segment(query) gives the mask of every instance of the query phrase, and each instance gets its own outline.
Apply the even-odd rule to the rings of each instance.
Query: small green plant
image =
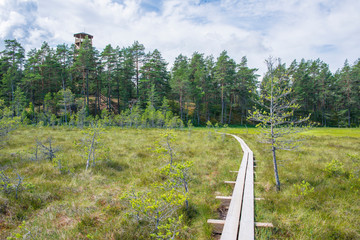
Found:
[[[168,218],[166,222],[162,224],[158,227],[158,231],[155,233],[150,234],[151,237],[155,239],[166,239],[166,240],[170,239],[174,239],[179,236],[182,231],[186,231],[188,227],[184,226],[183,223],[182,218],[183,220],[183,215],[181,215],[176,218]]]
[[[59,148],[55,147],[54,149],[52,138],[50,136],[44,143],[40,142],[41,141],[36,140],[36,144],[38,145],[36,149],[36,160],[38,156],[38,149],[39,149],[41,153],[45,156],[45,158],[52,162],[53,160],[56,156],[55,154],[59,151]],[[46,141],[48,144],[48,146],[45,145]]]
[[[171,130],[167,130],[167,131],[161,134],[161,140],[155,142],[155,147],[152,151],[160,155],[158,156],[165,159],[168,159],[169,157],[169,163],[172,164],[174,160],[175,156],[175,152],[173,146],[172,148],[172,143],[176,140],[176,136],[174,132]]]
[[[134,218],[138,223],[142,222],[147,224],[150,228],[152,233],[157,234],[160,226],[167,222],[169,218],[173,217],[178,209],[181,207],[185,200],[185,196],[174,189],[169,190],[171,191],[163,191],[159,193],[155,191],[141,192],[137,192],[133,191],[129,193],[125,193],[121,198],[129,208],[130,210],[127,214],[127,216]]]
[[[35,240],[36,238],[36,234],[35,237],[30,228],[26,227],[26,223],[24,220],[21,225],[18,226],[19,232],[14,234],[11,235],[13,236],[7,237],[7,240],[12,240],[21,239],[28,240],[26,239]]]
[[[178,163],[168,164],[160,170],[161,174],[163,174],[167,179],[163,184],[162,182],[161,187],[165,189],[163,190],[174,189],[178,190],[184,194],[186,207],[187,209],[189,206],[188,202],[188,198],[190,175],[189,171],[193,163],[189,161],[187,161],[183,163]]]
[[[14,178],[10,178],[6,173],[4,170],[0,170],[0,186],[2,190],[5,194],[8,194],[15,193],[15,198],[18,199],[19,195],[22,190],[24,190],[23,181],[24,177],[21,177],[16,171],[16,177]]]
[[[102,149],[103,145],[102,144],[102,140],[101,135],[106,131],[103,127],[100,122],[92,122],[90,127],[89,127],[84,130],[83,129],[84,138],[82,139],[80,144],[74,143],[77,145],[81,148],[82,156],[86,161],[86,171],[89,167],[93,166],[92,167],[96,165],[96,161],[98,152]]]
[[[328,177],[340,175],[344,173],[343,163],[342,163],[337,160],[332,160],[331,162],[327,164],[325,168],[323,169]]]
[[[68,174],[74,171],[73,170],[73,169],[69,167],[69,162],[67,158],[62,154],[60,154],[53,159],[53,164],[56,169],[57,167],[61,175],[62,174]]]
[[[314,192],[314,187],[311,187],[310,183],[303,180],[302,182],[298,184],[294,184],[295,191],[294,196],[299,197],[308,195],[310,193]]]
[[[175,239],[185,228],[182,223],[182,216],[178,213],[181,206],[185,203],[188,209],[188,192],[189,170],[193,163],[189,161],[182,163],[174,162],[174,156],[173,149],[171,145],[175,138],[172,132],[167,131],[166,133],[161,134],[163,140],[162,145],[157,142],[154,152],[160,153],[161,156],[170,158],[170,162],[160,169],[161,178],[163,181],[154,183],[153,185],[154,189],[146,192],[138,192],[132,191],[124,194],[121,198],[130,208],[128,215],[133,218],[139,223],[146,223],[146,226],[150,228],[150,237],[154,239]]]

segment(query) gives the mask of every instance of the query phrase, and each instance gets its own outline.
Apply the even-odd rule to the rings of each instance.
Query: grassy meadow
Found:
[[[110,149],[109,159],[105,160],[99,158],[96,166],[85,172],[86,161],[81,156],[78,148],[74,145],[74,141],[78,141],[84,136],[80,129],[42,127],[44,128],[23,127],[11,133],[8,143],[0,153],[0,165],[10,176],[15,177],[14,168],[23,179],[24,185],[30,185],[29,189],[21,193],[19,198],[1,193],[0,202],[0,240],[16,233],[26,234],[27,228],[38,239],[148,239],[148,234],[126,217],[127,210],[120,199],[124,192],[134,189],[138,191],[146,190],[159,178],[154,171],[169,163],[152,150],[155,146],[157,141],[161,141],[161,134],[166,130],[150,129],[134,129],[108,128],[102,139],[104,145]],[[191,178],[189,185],[189,201],[191,210],[185,220],[189,227],[184,238],[191,239],[211,239],[211,229],[206,222],[208,218],[217,218],[219,202],[215,198],[215,192],[220,192],[226,195],[231,194],[231,187],[223,184],[221,180],[226,180],[230,170],[237,169],[242,156],[241,150],[238,143],[230,138],[222,139],[221,135],[213,133],[209,136],[207,132],[201,131],[189,131],[175,130],[176,139],[172,144],[175,151],[175,161],[193,160],[193,165],[190,170]],[[69,160],[69,165],[73,173],[67,174],[60,174],[59,170],[48,160],[33,161],[29,160],[35,148],[35,140],[44,141],[51,136],[53,140],[53,146],[60,149],[59,153]],[[19,230],[18,226],[25,220],[25,227]]]
[[[259,144],[256,137],[255,129],[231,129],[230,132],[242,137],[253,151],[257,164],[255,179],[256,183],[255,196],[265,198],[265,200],[255,202],[255,222],[272,222],[276,229],[256,229],[257,239],[360,239],[360,133],[360,129],[316,128],[303,133],[305,139],[299,151],[278,151],[277,155],[278,159],[281,188],[281,192],[276,192],[271,153],[269,147]]]
[[[25,188],[19,195],[17,200],[13,194],[0,193],[0,239],[17,234],[25,235],[29,231],[38,239],[146,239],[150,236],[139,226],[130,221],[127,215],[128,209],[120,199],[124,192],[134,189],[138,191],[146,191],[152,183],[160,180],[156,170],[167,164],[166,159],[161,157],[153,149],[164,131],[160,129],[132,129],[110,128],[102,136],[104,145],[110,150],[106,159],[99,157],[96,166],[85,172],[86,161],[81,156],[79,148],[73,144],[83,137],[81,129],[57,127],[22,127],[12,132],[5,146],[0,152],[0,166],[12,179],[16,178],[16,172],[22,177]],[[273,222],[275,229],[256,229],[256,239],[360,239],[360,182],[359,178],[360,158],[360,129],[338,129],[324,128],[314,129],[303,134],[306,140],[298,151],[290,152],[278,151],[280,180],[282,184],[280,193],[275,191],[271,153],[268,146],[257,143],[255,128],[229,128],[223,131],[235,134],[243,138],[253,151],[257,163],[255,179],[255,196],[266,199],[255,203],[255,222]],[[189,228],[180,239],[213,239],[211,228],[206,222],[209,218],[220,218],[219,201],[215,200],[216,195],[231,195],[232,188],[222,182],[226,180],[234,180],[236,176],[229,171],[238,169],[242,155],[240,145],[235,139],[210,132],[203,128],[195,128],[190,135],[188,130],[175,130],[176,138],[172,144],[176,154],[175,161],[192,161],[189,195],[190,208],[184,220]],[[51,136],[53,140],[53,144],[68,161],[72,174],[63,174],[48,160],[31,161],[35,147],[35,140],[44,141]],[[23,223],[23,227],[17,227]]]

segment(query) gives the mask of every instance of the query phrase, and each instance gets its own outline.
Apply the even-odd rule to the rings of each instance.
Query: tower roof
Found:
[[[93,36],[89,34],[84,32],[82,32],[74,34],[74,37],[79,38],[85,38],[87,35],[90,40],[91,38],[92,40]]]

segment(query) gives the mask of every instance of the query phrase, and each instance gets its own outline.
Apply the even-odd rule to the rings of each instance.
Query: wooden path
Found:
[[[231,134],[226,134],[233,136],[240,144],[244,153],[238,173],[236,181],[225,181],[226,183],[235,184],[232,196],[230,197],[216,197],[219,199],[230,201],[226,220],[219,220],[209,219],[208,222],[214,225],[218,228],[223,226],[221,236],[221,240],[254,240],[255,224],[260,226],[263,224],[254,222],[254,160],[253,153],[244,141],[239,137]]]

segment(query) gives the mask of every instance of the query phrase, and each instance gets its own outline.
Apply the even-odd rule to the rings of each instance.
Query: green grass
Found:
[[[73,142],[82,138],[81,130],[68,128],[44,128],[24,127],[11,133],[8,143],[0,152],[0,168],[7,168],[7,173],[14,177],[13,168],[32,186],[29,190],[22,192],[19,199],[0,192],[0,240],[12,234],[25,232],[17,228],[22,221],[26,221],[26,227],[40,239],[140,239],[146,235],[145,229],[130,221],[126,214],[128,210],[119,199],[122,194],[132,188],[139,190],[147,190],[153,182],[160,179],[154,172],[167,162],[151,150],[160,139],[160,134],[165,130],[147,129],[131,129],[109,128],[104,135],[104,143],[110,150],[110,160],[99,160],[96,167],[85,172],[86,164]],[[295,152],[278,151],[281,191],[276,193],[271,155],[269,147],[256,141],[256,128],[230,128],[223,131],[236,134],[244,139],[252,150],[257,161],[255,195],[266,199],[255,203],[255,220],[259,222],[273,222],[275,229],[256,229],[256,239],[360,239],[360,183],[359,179],[360,157],[360,129],[317,128],[303,134],[307,139],[300,150]],[[239,143],[234,139],[227,136],[223,142],[221,134],[213,134],[209,137],[207,128],[194,129],[190,137],[187,131],[175,130],[177,137],[173,145],[176,151],[177,161],[190,160],[194,162],[190,186],[190,205],[192,210],[186,221],[189,228],[184,238],[189,239],[212,239],[211,228],[206,222],[208,218],[218,218],[220,202],[214,199],[216,195],[231,195],[232,187],[224,184],[223,180],[234,180],[236,176],[228,171],[238,169],[242,154]],[[48,160],[29,161],[29,153],[34,147],[36,138],[43,141],[51,135],[55,145],[59,147],[74,169],[73,174],[62,175]],[[302,196],[297,188],[303,180],[315,189]],[[338,170],[333,172],[325,170],[333,160],[337,160]]]
[[[317,128],[304,133],[306,139],[299,151],[278,151],[279,171],[281,186],[281,191],[276,193],[271,153],[268,146],[260,144],[256,141],[255,130],[251,129],[246,135],[246,129],[231,129],[230,132],[236,133],[245,140],[253,151],[257,161],[256,176],[256,185],[255,196],[264,197],[265,201],[256,201],[256,222],[273,222],[276,229],[257,229],[256,233],[257,239],[360,239],[360,181],[359,177],[360,163],[360,129]],[[302,181],[308,182],[314,191],[308,191],[302,196],[295,185],[300,186]],[[326,167],[330,165],[333,160],[339,162],[338,171],[325,171]]]
[[[95,167],[85,172],[86,163],[81,157],[79,151],[72,143],[81,139],[82,135],[81,130],[68,128],[42,128],[24,127],[11,133],[8,143],[0,152],[0,168],[7,168],[6,172],[14,178],[14,172],[10,169],[15,169],[23,177],[25,183],[30,183],[33,187],[29,190],[22,192],[19,199],[15,199],[13,195],[0,194],[0,240],[12,234],[25,232],[16,228],[24,221],[33,234],[37,234],[37,239],[84,239],[88,238],[101,239],[141,239],[148,234],[135,224],[125,215],[128,210],[119,198],[123,193],[133,188],[139,191],[149,189],[151,184],[158,179],[154,171],[167,163],[150,149],[155,147],[155,142],[160,140],[160,135],[164,130],[144,129],[140,130],[132,129],[109,128],[103,136],[105,145],[110,148],[110,161],[100,160]],[[229,179],[230,171],[238,168],[242,153],[237,142],[230,138],[222,140],[221,136],[213,133],[211,137],[204,131],[195,131],[189,136],[188,131],[174,131],[177,136],[173,146],[176,152],[176,161],[191,160],[194,164],[191,170],[192,180],[189,185],[191,214],[187,219],[188,230],[186,236],[190,239],[211,239],[211,228],[206,222],[208,218],[218,218],[219,201],[215,200],[216,192],[220,192],[226,195],[231,194],[232,188],[223,184],[223,180]],[[35,162],[28,160],[31,152],[35,146],[35,139],[43,141],[52,136],[54,145],[59,147],[61,152],[69,161],[70,167],[74,168],[73,174],[61,174],[47,159]]]

